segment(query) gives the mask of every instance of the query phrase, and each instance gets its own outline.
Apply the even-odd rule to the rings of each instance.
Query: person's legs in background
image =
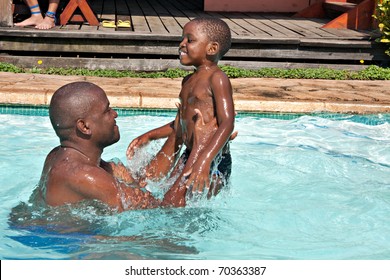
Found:
[[[45,14],[44,18],[37,0],[24,0],[29,7],[31,14],[31,16],[25,20],[19,23],[16,23],[15,26],[23,27],[26,26],[34,26],[38,29],[49,29],[55,26],[56,17],[56,13],[59,4],[59,0],[49,0],[48,10]]]
[[[40,24],[36,25],[36,28],[41,29],[49,29],[53,28],[56,24],[56,12],[58,8],[59,2],[61,0],[50,0],[49,3],[48,9],[43,20]]]

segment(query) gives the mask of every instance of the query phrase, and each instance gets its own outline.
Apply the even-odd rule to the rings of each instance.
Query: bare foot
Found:
[[[54,27],[55,27],[55,22],[54,18],[46,17],[41,22],[41,23],[36,25],[35,28],[40,29],[50,29]]]
[[[21,22],[17,23],[15,23],[15,26],[23,27],[28,26],[36,26],[42,22],[43,20],[43,18],[41,14],[33,14],[35,15],[31,15],[31,17]]]

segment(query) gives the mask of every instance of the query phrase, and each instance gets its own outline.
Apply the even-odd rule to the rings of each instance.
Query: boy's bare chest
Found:
[[[180,93],[180,98],[183,104],[189,104],[187,105],[195,104],[199,102],[206,102],[212,100],[212,91],[209,83],[203,80],[195,80],[191,81],[191,80],[184,83]]]

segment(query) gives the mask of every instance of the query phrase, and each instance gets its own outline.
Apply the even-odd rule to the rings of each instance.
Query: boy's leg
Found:
[[[175,162],[180,151],[181,146],[179,141],[177,141],[175,133],[172,133],[168,138],[160,150],[147,166],[145,168],[146,179],[160,179],[166,176],[172,168]]]
[[[181,130],[179,118],[180,112],[176,116],[174,123],[174,128],[172,133],[168,137],[168,138],[160,150],[152,160],[145,168],[146,178],[151,179],[160,179],[166,176],[173,167],[176,162],[182,146],[183,142],[181,136]]]
[[[214,196],[218,194],[222,188],[228,185],[230,181],[230,177],[232,168],[232,160],[230,152],[227,153],[222,155],[220,162],[215,163],[219,165],[217,167],[213,167],[211,168],[212,172],[211,177],[211,184],[207,197],[210,198],[214,195]]]

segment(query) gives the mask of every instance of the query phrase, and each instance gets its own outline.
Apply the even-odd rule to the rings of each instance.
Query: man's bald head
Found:
[[[60,140],[67,138],[74,128],[78,119],[82,119],[86,117],[96,102],[106,97],[105,93],[102,88],[92,83],[86,82],[74,82],[63,86],[54,93],[51,100],[49,110],[50,119],[53,127]]]

